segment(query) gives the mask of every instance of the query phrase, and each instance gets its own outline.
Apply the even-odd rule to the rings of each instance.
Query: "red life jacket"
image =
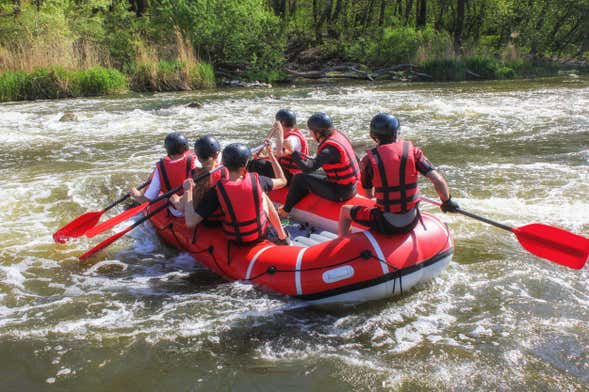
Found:
[[[224,167],[212,173],[209,177],[209,183],[211,189],[216,185],[219,180],[229,178],[228,170]],[[206,218],[207,221],[212,222],[221,222],[224,218],[224,214],[220,205],[211,215]],[[194,168],[193,171],[195,178],[203,172],[203,168]]]
[[[418,173],[414,156],[414,148],[411,142],[403,141],[399,141],[394,143],[380,145],[366,152],[370,160],[374,174],[373,183],[375,190],[377,205],[383,212],[400,213],[404,213],[409,211],[417,206],[418,182]]]
[[[317,154],[319,154],[326,146],[331,146],[337,150],[340,156],[340,162],[329,164],[324,164],[323,168],[327,176],[328,181],[343,185],[355,184],[359,180],[360,176],[359,164],[358,163],[352,146],[348,138],[337,130],[327,139],[322,142],[318,149]]]
[[[160,184],[160,191],[164,193],[172,189],[181,185],[185,180],[191,176],[191,170],[195,167],[196,155],[191,151],[189,150],[184,153],[184,157],[173,161],[168,155],[160,160],[157,165]],[[184,190],[180,190],[177,194],[182,194]]]
[[[220,180],[229,178],[229,174],[227,168],[223,168],[210,175],[210,183],[211,187],[215,187],[215,186]],[[225,216],[221,206],[215,210],[212,215],[207,217],[207,221],[212,222],[219,222],[223,221]]]
[[[257,173],[247,173],[241,181],[231,181],[227,179],[223,179],[217,182],[216,189],[219,201],[225,216],[223,223],[223,229],[228,239],[240,243],[249,243],[258,241],[263,239],[267,224],[267,219],[263,207],[263,190],[259,182]]]
[[[306,138],[298,128],[289,128],[284,135],[284,139],[285,139],[291,136],[296,136],[299,140],[301,145],[301,149],[300,153],[303,160],[306,160],[306,157],[309,153],[308,143]],[[302,171],[297,165],[293,159],[292,160],[292,154],[287,156],[283,156],[278,159],[283,169],[288,171],[293,174],[301,173]]]

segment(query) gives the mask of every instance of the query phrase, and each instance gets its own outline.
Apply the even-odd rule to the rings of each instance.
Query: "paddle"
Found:
[[[512,227],[480,216],[458,208],[457,212],[461,214],[510,232],[515,234],[522,247],[537,256],[562,265],[575,269],[581,269],[586,263],[589,258],[589,238],[578,235],[560,228],[538,223],[529,224],[521,227]],[[420,200],[439,206],[441,202],[426,197],[420,196]]]
[[[54,241],[58,243],[65,243],[68,239],[82,236],[87,231],[92,228],[97,224],[104,213],[125,200],[130,197],[129,192],[106,207],[99,211],[87,212],[81,215],[58,230],[53,235]],[[151,180],[148,180],[137,188],[141,189],[147,186]]]
[[[141,224],[167,207],[169,203],[166,203],[138,220],[132,225],[117,233],[103,241],[97,245],[80,256],[79,255],[79,260],[84,260],[94,254],[105,248]]]
[[[83,260],[97,252],[105,248],[133,229],[141,224],[168,206],[170,202],[168,202],[140,219],[132,225],[106,239],[80,256],[79,259]],[[161,200],[170,196],[179,190],[183,186],[181,185],[159,196],[148,203],[144,203],[133,209],[137,211],[132,216],[143,211],[151,205]],[[225,167],[222,164],[210,171],[205,172],[196,177],[195,180],[197,181]],[[119,220],[120,221],[110,226],[111,227],[123,221]],[[94,235],[98,233],[93,233]]]
[[[166,203],[165,205],[159,207],[154,211],[150,213],[119,233],[117,233],[103,241],[79,257],[80,260],[84,260],[95,253],[105,248],[130,231],[166,207],[170,203]],[[150,205],[152,205],[161,200],[169,197],[181,189],[183,185],[180,185],[161,195],[147,203],[142,204],[136,208],[142,207],[145,209]],[[195,182],[223,168],[223,165],[219,165],[215,169],[201,174],[195,178]],[[265,147],[267,143],[265,143],[252,150],[257,152]],[[141,212],[140,210],[135,213]],[[146,204],[148,204],[144,207],[143,207]]]
[[[96,235],[101,233],[134,216],[144,211],[148,206],[168,197],[177,192],[183,187],[181,185],[161,195],[155,199],[148,202],[143,203],[140,205],[126,211],[94,227],[88,228],[85,234],[88,238],[92,238]],[[266,144],[265,143],[255,148],[254,151],[257,152],[264,148]],[[221,169],[224,166],[220,165],[207,174],[207,175]]]
[[[140,213],[145,210],[148,206],[150,202],[145,202],[135,207],[131,208],[116,216],[111,218],[104,222],[97,225],[85,232],[86,237],[91,238],[107,230],[128,219]]]

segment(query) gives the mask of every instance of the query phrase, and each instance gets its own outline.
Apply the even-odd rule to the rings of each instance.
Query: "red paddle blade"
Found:
[[[149,202],[145,202],[133,208],[127,210],[120,214],[113,217],[98,225],[87,230],[85,234],[88,238],[90,238],[105,231],[134,216],[142,212],[149,206]]]
[[[584,237],[556,227],[543,224],[534,223],[521,227],[512,230],[517,237],[521,245],[530,252],[538,256],[568,267],[575,269],[581,269],[586,263],[589,257],[589,238]]]
[[[104,210],[100,210],[102,211],[88,212],[83,214],[61,228],[56,231],[53,236],[54,241],[58,243],[65,243],[69,238],[73,238],[82,236],[85,232],[95,226],[98,222]]]
[[[92,255],[109,246],[109,245],[117,240],[128,232],[134,228],[134,226],[130,226],[125,229],[108,238],[97,245],[80,256],[79,255],[79,260],[84,260]]]

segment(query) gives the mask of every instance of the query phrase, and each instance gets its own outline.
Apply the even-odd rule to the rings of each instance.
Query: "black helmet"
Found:
[[[187,139],[181,134],[177,132],[174,132],[167,135],[165,139],[164,145],[168,155],[171,156],[183,153],[189,149]]]
[[[276,120],[281,122],[284,126],[289,127],[294,127],[296,124],[296,115],[292,110],[286,109],[281,109],[276,113],[275,118]]]
[[[221,146],[215,137],[211,135],[207,135],[200,137],[196,140],[194,145],[194,149],[198,157],[203,160],[216,156],[214,155],[221,150]]]
[[[234,143],[225,147],[222,154],[222,162],[225,166],[231,170],[234,170],[246,166],[252,155],[251,150],[246,146],[242,144],[238,143]]]
[[[314,114],[309,118],[307,122],[307,126],[310,130],[321,133],[324,133],[324,131],[329,131],[333,129],[333,124],[331,119],[326,113],[320,112]]]
[[[386,113],[379,113],[372,118],[370,125],[370,131],[373,135],[377,136],[390,137],[396,138],[398,131],[400,127],[400,123],[398,119],[394,116],[390,114]]]

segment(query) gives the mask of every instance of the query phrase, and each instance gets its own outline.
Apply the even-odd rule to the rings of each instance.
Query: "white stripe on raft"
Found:
[[[306,251],[309,248],[302,248],[297,257],[296,263],[295,274],[295,283],[298,296],[303,294],[302,290],[301,277],[301,271],[300,271],[302,263],[303,256]]]
[[[273,247],[273,244],[268,246],[261,249],[257,252],[249,263],[246,275],[246,280],[249,280],[251,277],[251,273],[255,264],[260,255],[268,249]]]
[[[379,264],[380,264],[382,268],[383,274],[387,274],[389,271],[388,265],[385,261],[386,259],[379,244],[372,234],[368,231],[361,232],[365,235],[371,244],[379,260]]]

